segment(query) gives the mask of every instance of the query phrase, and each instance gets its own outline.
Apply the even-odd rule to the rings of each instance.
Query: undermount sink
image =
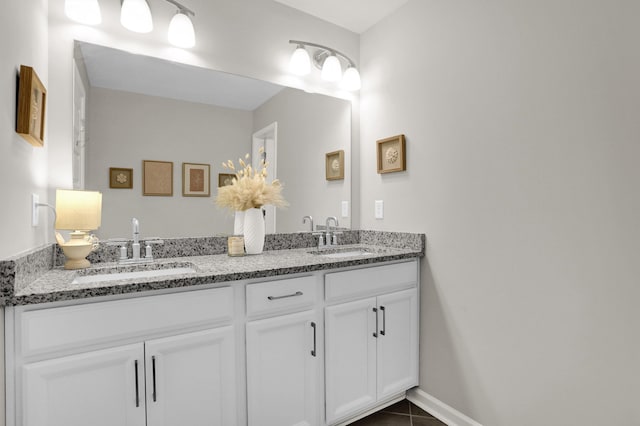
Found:
[[[186,263],[184,264],[154,265],[142,265],[138,267],[134,266],[108,268],[100,269],[98,273],[87,274],[83,275],[77,275],[72,282],[72,284],[98,283],[112,281],[133,279],[162,277],[167,276],[189,274],[198,272],[192,264]]]
[[[359,257],[363,257],[370,256],[374,255],[374,253],[365,249],[359,248],[347,248],[343,249],[327,249],[327,251],[318,250],[310,252],[323,257],[330,258],[338,258]]]

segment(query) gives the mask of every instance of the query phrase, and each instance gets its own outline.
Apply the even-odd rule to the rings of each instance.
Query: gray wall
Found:
[[[363,88],[361,92],[361,166],[362,228],[426,232],[428,248],[422,271],[421,388],[486,426],[581,425],[640,425],[640,289],[639,283],[640,151],[640,49],[640,2],[622,1],[450,1],[410,0],[405,7],[364,34],[361,41]],[[400,133],[407,134],[408,171],[389,175],[376,175],[374,140]],[[375,199],[385,200],[385,220],[374,220]]]
[[[302,216],[313,215],[316,224],[323,224],[327,216],[337,216],[341,226],[350,227],[350,217],[341,218],[341,201],[345,200],[350,202],[351,177],[351,105],[348,101],[317,94],[311,94],[293,89],[285,89],[254,111],[254,131],[259,130],[275,121],[278,123],[277,178],[284,183],[283,192],[285,199],[291,202],[289,207],[278,210],[276,216],[278,232],[290,232],[305,231],[310,228],[302,223]],[[345,150],[345,179],[328,181],[325,177],[325,153],[341,150]]]
[[[87,144],[87,178],[86,187],[103,193],[102,227],[96,232],[101,238],[118,237],[131,237],[131,217],[139,218],[141,226],[141,235],[165,237],[205,236],[217,233],[233,233],[233,218],[231,214],[215,206],[214,199],[217,192],[218,173],[228,173],[221,165],[222,161],[233,160],[251,151],[252,112],[99,88],[91,88],[88,107],[89,137]],[[142,196],[142,164],[142,160],[173,161],[173,196]],[[211,197],[182,197],[182,162],[211,164]],[[134,168],[134,189],[109,189],[109,167]]]

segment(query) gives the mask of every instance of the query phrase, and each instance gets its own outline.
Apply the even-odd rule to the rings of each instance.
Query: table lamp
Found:
[[[89,235],[88,231],[99,229],[101,222],[102,193],[95,191],[68,190],[56,189],[56,221],[55,226],[56,230],[71,230],[70,239],[67,243],[59,236],[58,242],[62,249],[66,258],[64,269],[81,269],[89,267],[91,263],[85,258],[93,249],[97,248],[98,240],[95,236]]]

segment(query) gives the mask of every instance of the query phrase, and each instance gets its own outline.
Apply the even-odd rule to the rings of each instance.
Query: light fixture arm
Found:
[[[190,14],[190,15],[195,17],[195,12],[194,12],[185,6],[178,2],[174,0],[164,0],[171,4],[176,5],[174,6],[178,7],[179,11],[186,14]]]
[[[355,68],[356,66],[355,62],[345,54],[338,51],[332,48],[322,45],[310,42],[294,40],[289,40],[289,43],[303,46],[308,46],[322,49],[326,52],[320,52],[314,56],[314,58],[317,56],[328,56],[332,54],[339,56],[343,58],[348,62],[350,66]],[[165,0],[171,2],[174,0]]]

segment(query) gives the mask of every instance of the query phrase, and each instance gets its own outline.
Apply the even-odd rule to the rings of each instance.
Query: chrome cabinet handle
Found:
[[[138,360],[135,360],[134,366],[135,372],[135,383],[136,403],[136,407],[139,407],[139,388],[138,369]]]
[[[156,402],[157,398],[156,377],[156,360],[155,356],[152,356],[152,381],[153,387],[152,396],[153,402]]]
[[[380,310],[382,311],[383,319],[383,324],[382,329],[380,332],[381,335],[386,335],[386,311],[384,306],[380,306]]]
[[[373,333],[373,337],[377,338],[378,336],[377,329],[378,331],[378,316],[377,311],[378,311],[376,307],[374,307],[373,310],[374,314],[375,312],[376,323],[375,330]]]
[[[313,329],[313,350],[311,350],[311,355],[315,357],[316,357],[316,324],[315,322],[311,322],[311,326]]]
[[[302,296],[303,294],[303,292],[299,291],[295,291],[297,292],[291,294],[280,296],[267,296],[268,300],[275,300],[292,297],[298,296]]]

